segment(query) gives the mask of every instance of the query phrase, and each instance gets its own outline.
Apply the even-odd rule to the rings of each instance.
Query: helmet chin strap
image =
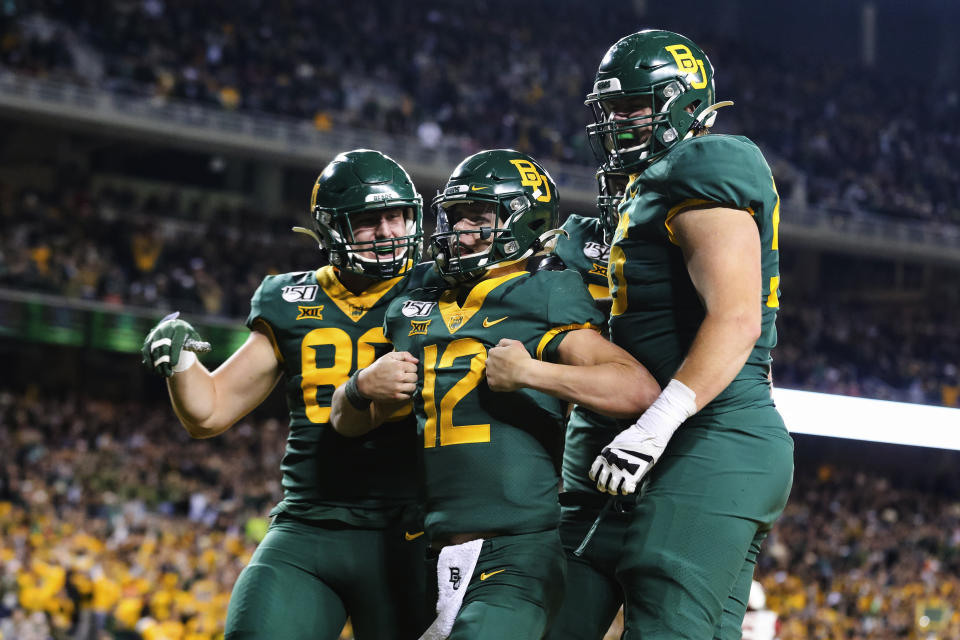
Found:
[[[733,101],[721,101],[707,107],[698,115],[685,136],[684,139],[690,138],[698,131],[711,127],[715,121],[716,115],[716,111],[720,108],[734,105]]]
[[[310,229],[298,226],[292,227],[292,231],[306,235],[312,237],[322,248],[322,243],[320,238],[316,232]]]
[[[556,243],[561,235],[570,238],[569,234],[565,229],[558,229],[549,230],[540,236],[539,235],[538,242],[544,251],[551,252],[555,249]]]

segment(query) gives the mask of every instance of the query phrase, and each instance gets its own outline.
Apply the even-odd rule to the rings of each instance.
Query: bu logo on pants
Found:
[[[461,581],[461,575],[459,567],[450,567],[450,577],[449,581],[452,583],[454,591],[458,589]]]

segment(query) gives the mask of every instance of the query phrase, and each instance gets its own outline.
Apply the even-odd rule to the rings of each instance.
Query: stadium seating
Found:
[[[603,12],[588,4],[532,0],[523,11],[536,18],[536,30],[527,19],[504,23],[498,16],[513,15],[513,3],[497,0],[446,11],[428,2],[320,5],[255,1],[240,6],[227,2],[173,4],[159,1],[128,4],[104,0],[80,3],[43,3],[42,11],[12,15],[0,23],[0,66],[37,75],[60,77],[121,93],[164,99],[182,98],[228,110],[282,114],[313,121],[317,128],[356,127],[417,136],[426,147],[457,144],[464,155],[480,148],[512,146],[541,158],[593,166],[582,128],[589,116],[582,103],[609,38],[638,22],[631,3],[606,3]],[[707,36],[702,42],[718,70],[718,93],[744,106],[723,113],[721,127],[752,137],[770,155],[793,165],[808,203],[847,216],[905,217],[940,225],[960,225],[960,112],[950,82],[929,77],[920,87],[884,70],[868,70],[836,51],[767,51],[755,44],[744,48],[742,40]],[[803,68],[805,82],[782,70]],[[924,119],[909,117],[923,110]]]
[[[352,3],[94,0],[79,2],[0,3],[0,72],[58,80],[161,105],[178,99],[230,113],[281,116],[323,134],[346,128],[415,137],[426,154],[442,149],[459,157],[485,147],[512,146],[550,161],[593,167],[583,128],[589,113],[581,103],[610,38],[638,27],[634,2],[583,3],[530,0],[521,9],[508,0],[458,4],[456,13],[428,1]],[[213,640],[221,636],[229,590],[264,532],[268,510],[280,497],[279,464],[287,431],[281,420],[254,415],[211,442],[188,439],[164,401],[119,401],[81,394],[96,382],[55,393],[46,379],[34,388],[19,380],[0,388],[0,639],[99,638]],[[288,233],[306,214],[292,207],[266,214],[239,192],[211,203],[172,181],[146,193],[94,174],[27,186],[3,179],[11,161],[0,153],[0,297],[49,294],[69,305],[137,311],[140,319],[169,309],[239,327],[255,289],[265,274],[314,268],[323,260],[308,239]],[[960,232],[960,99],[936,74],[906,85],[895,73],[866,69],[835,52],[772,51],[717,33],[700,40],[717,68],[718,97],[738,102],[719,117],[718,131],[743,133],[757,141],[771,160],[784,201],[831,220],[834,229],[894,220],[954,239]],[[850,457],[851,464],[799,461],[791,502],[766,544],[756,572],[783,624],[780,640],[915,637],[960,638],[960,520],[955,487],[933,486],[899,471],[859,468],[866,461]],[[893,293],[867,263],[844,283],[837,270],[803,287],[808,271],[785,250],[773,378],[778,387],[960,407],[960,306],[955,281],[899,285]]]
[[[166,638],[213,639],[221,632],[229,590],[265,529],[264,515],[279,495],[279,462],[286,430],[277,420],[248,418],[217,440],[189,440],[165,403],[121,402],[74,396],[56,397],[29,390],[23,393],[0,392],[0,421],[10,427],[0,432],[0,625],[4,638],[65,637],[82,629],[106,629],[119,634],[137,629],[144,640]],[[784,621],[780,639],[909,637],[923,630],[951,639],[960,633],[960,568],[960,511],[953,497],[957,487],[920,481],[915,474],[893,474],[880,470],[853,470],[834,464],[799,464],[790,504],[767,541],[756,572],[767,591],[767,604]],[[937,464],[955,465],[955,457]]]

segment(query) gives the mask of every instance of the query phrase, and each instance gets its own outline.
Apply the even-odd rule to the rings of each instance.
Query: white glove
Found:
[[[680,425],[696,412],[696,394],[679,380],[673,379],[662,392],[655,402],[645,411],[638,421],[618,434],[594,461],[590,471],[590,478],[597,482],[597,487],[600,491],[616,495],[620,493],[627,495],[635,492],[640,482],[661,456],[673,434]]]

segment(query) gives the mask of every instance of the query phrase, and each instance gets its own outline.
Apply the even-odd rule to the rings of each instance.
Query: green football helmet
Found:
[[[595,122],[587,126],[588,139],[603,172],[637,172],[664,154],[680,141],[710,127],[715,120],[717,108],[731,103],[715,103],[714,70],[705,53],[688,38],[672,32],[660,30],[645,30],[622,38],[607,51],[599,67],[592,92],[587,97],[585,103],[592,109]],[[614,116],[614,106],[628,101],[632,98],[649,106],[653,112],[649,115],[622,118]]]
[[[430,239],[427,254],[436,264],[441,275],[450,282],[469,282],[480,278],[494,265],[526,257],[541,249],[543,240],[558,226],[559,213],[557,188],[549,173],[530,156],[511,149],[499,149],[479,152],[463,160],[453,172],[442,191],[433,200],[437,218],[436,230]],[[476,229],[454,229],[449,216],[457,206],[473,203],[487,204],[495,214],[492,227],[482,226]],[[482,251],[463,255],[461,239],[466,234],[477,234],[482,240],[492,239],[491,244]]]
[[[317,240],[322,248],[328,252],[330,263],[338,268],[371,278],[386,279],[396,277],[419,261],[422,236],[422,199],[406,171],[391,158],[377,151],[358,149],[337,155],[326,167],[317,179],[312,192],[311,207],[314,231],[296,227],[297,231],[306,232]],[[356,241],[351,220],[361,213],[396,208],[403,209],[405,221],[405,236],[361,242]],[[359,255],[363,253],[373,254],[373,257]]]

